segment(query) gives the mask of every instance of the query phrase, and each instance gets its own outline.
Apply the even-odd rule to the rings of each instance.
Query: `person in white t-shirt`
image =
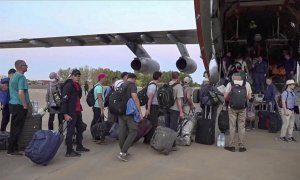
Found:
[[[114,84],[114,89],[117,90],[117,88],[121,86],[121,83],[122,85],[125,80],[126,82],[129,73],[127,72],[123,72],[121,75],[121,79],[116,81]]]

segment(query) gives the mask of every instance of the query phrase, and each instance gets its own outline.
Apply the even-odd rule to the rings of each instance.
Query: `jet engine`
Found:
[[[191,74],[195,72],[197,68],[197,65],[195,61],[191,58],[186,56],[183,56],[179,58],[176,63],[176,66],[179,71],[182,72],[189,74]]]
[[[151,74],[152,73],[160,70],[160,66],[158,62],[150,58],[144,58],[136,57],[131,63],[131,68],[135,71],[141,73]]]

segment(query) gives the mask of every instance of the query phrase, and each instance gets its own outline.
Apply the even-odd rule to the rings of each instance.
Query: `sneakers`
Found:
[[[239,150],[239,152],[245,152],[247,149],[244,147],[240,147]]]
[[[287,138],[287,141],[292,142],[290,141],[297,142],[297,140],[293,137],[289,137],[291,138]]]
[[[281,137],[279,138],[281,141],[288,142],[287,138],[285,137]]]
[[[77,146],[76,149],[76,151],[81,152],[89,152],[90,150],[89,149],[82,146]]]
[[[17,151],[13,151],[15,152],[7,152],[8,155],[13,156],[22,156],[23,154]]]
[[[67,152],[65,155],[65,157],[80,157],[81,155],[81,154],[73,150],[71,152]]]
[[[128,155],[125,153],[120,152],[118,156],[116,157],[119,159],[125,162],[129,161],[128,160]]]
[[[224,148],[224,149],[232,152],[235,152],[235,147],[231,147],[227,146],[225,147]]]

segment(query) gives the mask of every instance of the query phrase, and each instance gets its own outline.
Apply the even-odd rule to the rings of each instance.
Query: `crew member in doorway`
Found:
[[[296,60],[291,57],[290,54],[286,53],[287,54],[284,54],[285,61],[286,60],[284,65],[286,73],[286,80],[293,79],[296,73],[297,64]]]
[[[263,60],[262,56],[257,57],[258,61],[254,66],[255,88],[255,92],[258,93],[263,93],[264,91],[265,80],[267,73],[268,68],[267,67],[267,63],[264,61]]]

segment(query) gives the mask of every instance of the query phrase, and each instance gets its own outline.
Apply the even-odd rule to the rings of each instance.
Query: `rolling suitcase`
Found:
[[[47,165],[54,157],[58,150],[64,139],[64,134],[63,134],[67,127],[63,128],[63,124],[67,123],[67,121],[65,121],[60,127],[59,131],[58,132],[50,130],[38,130],[34,135],[28,146],[26,147],[25,152],[25,156],[27,157],[33,162],[37,164]]]
[[[24,150],[31,140],[35,132],[36,132],[41,129],[42,125],[42,115],[38,114],[34,115],[31,115],[31,113],[29,113],[26,118],[24,124],[24,125],[19,138],[18,145],[19,150]]]
[[[137,135],[134,141],[135,142],[136,142],[146,135],[147,135],[147,133],[151,130],[152,126],[151,122],[148,119],[144,118],[144,120],[139,123],[138,126]]]
[[[258,123],[258,127],[259,129],[268,130],[270,125],[270,121],[269,117],[270,119],[269,115],[270,113],[267,109],[267,105],[265,104],[260,104],[260,111],[258,113],[259,120]]]
[[[119,134],[118,135],[119,131],[118,128],[119,130],[119,124],[115,122],[112,126],[110,130],[109,131],[110,137],[113,138],[117,139],[120,137],[118,136]]]
[[[201,144],[210,145],[214,144],[215,138],[215,121],[211,119],[212,115],[212,107],[210,106],[205,106],[204,111],[204,113],[202,113],[202,117],[197,120],[196,132],[195,141],[196,142]],[[209,108],[209,113],[208,111]]]
[[[269,120],[269,133],[276,133],[281,130],[282,124],[282,120],[280,115],[272,109],[270,107]]]

